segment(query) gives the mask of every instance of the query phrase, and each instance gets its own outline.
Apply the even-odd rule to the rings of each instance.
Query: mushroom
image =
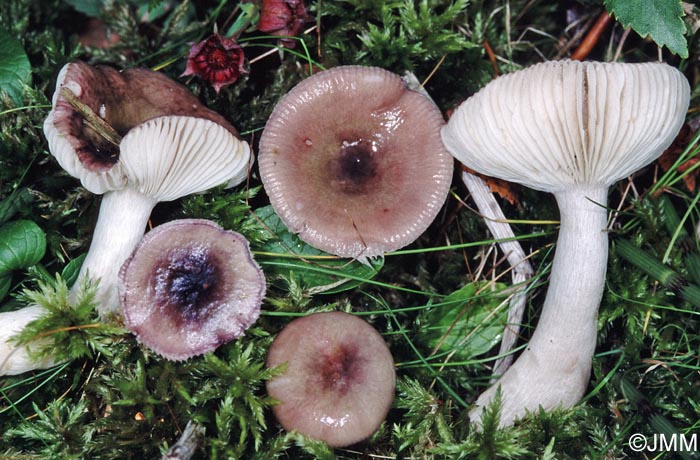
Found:
[[[268,352],[267,364],[270,368],[287,364],[282,373],[267,382],[267,389],[270,396],[280,402],[273,409],[275,416],[283,427],[289,431],[294,430],[311,438],[323,441],[334,447],[343,447],[362,441],[374,433],[385,418],[393,401],[395,386],[395,375],[393,359],[387,346],[379,333],[365,321],[351,314],[342,312],[324,312],[296,319],[290,323],[280,332]]]
[[[161,225],[148,232],[122,266],[119,275],[119,294],[125,326],[137,336],[139,341],[159,354],[170,360],[182,360],[214,350],[220,345],[240,336],[257,320],[265,290],[264,274],[252,257],[247,240],[238,233],[225,230],[213,222],[199,219],[182,219]]]
[[[259,163],[261,178],[273,207],[287,227],[310,245],[336,255],[364,259],[400,248],[414,241],[432,222],[446,198],[452,178],[453,161],[441,143],[439,130],[444,123],[441,113],[429,99],[407,88],[400,76],[376,67],[342,66],[317,73],[300,83],[279,101],[267,123],[260,140]]]
[[[595,344],[597,311],[603,294],[608,249],[606,229],[608,187],[654,160],[669,146],[682,125],[689,102],[689,83],[678,70],[662,63],[633,64],[559,61],[542,63],[496,79],[460,106],[442,131],[443,140],[449,151],[465,165],[481,173],[520,183],[535,189],[553,193],[559,206],[561,223],[548,290],[537,327],[526,348],[513,365],[495,384],[479,396],[469,418],[479,425],[482,409],[501,391],[502,405],[500,423],[504,426],[541,407],[547,410],[572,407],[582,397],[588,383]]]
[[[79,274],[79,281],[87,276],[100,282],[96,298],[99,312],[103,319],[113,319],[117,314],[119,304],[116,287],[119,268],[143,235],[150,213],[157,202],[172,200],[223,184],[234,187],[245,179],[251,157],[250,146],[238,139],[236,130],[221,116],[205,107],[185,87],[161,74],[145,69],[131,69],[120,72],[105,66],[93,67],[78,61],[65,65],[59,73],[52,101],[53,107],[44,123],[44,131],[51,153],[68,173],[79,179],[85,188],[96,194],[104,194],[90,247]],[[0,363],[14,363],[0,367],[0,375],[13,374],[50,366],[53,361],[33,362],[26,347],[11,346],[8,356],[0,355]],[[18,330],[43,313],[42,309],[33,307],[27,311],[11,312],[12,316],[3,319],[14,323],[7,333]],[[6,342],[11,337],[0,332],[0,342]]]
[[[87,276],[101,280],[97,297],[99,314],[104,318],[115,315],[119,305],[116,290],[117,275],[119,268],[143,235],[148,218],[156,202],[174,200],[186,195],[204,191],[220,184],[237,185],[246,177],[251,154],[248,145],[238,139],[236,130],[218,114],[206,108],[183,86],[158,73],[145,69],[130,69],[120,73],[109,67],[92,67],[80,61],[66,64],[59,75],[52,110],[43,125],[51,152],[66,171],[81,180],[82,185],[93,193],[104,194],[91,245],[80,272],[80,277]]]

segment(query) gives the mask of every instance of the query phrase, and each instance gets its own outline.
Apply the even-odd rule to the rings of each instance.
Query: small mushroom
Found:
[[[104,319],[116,314],[118,303],[115,285],[119,268],[141,238],[153,207],[160,201],[169,201],[223,184],[232,186],[241,182],[246,176],[251,155],[248,145],[238,139],[236,130],[221,116],[205,107],[183,86],[158,73],[145,69],[130,69],[120,73],[109,67],[92,67],[79,61],[65,65],[59,75],[52,109],[43,126],[51,152],[65,169],[93,193],[104,194],[90,248],[79,275],[101,280],[98,296],[98,310]]]
[[[265,279],[262,271],[252,257],[247,240],[236,232],[224,230],[213,222],[197,219],[183,219],[161,225],[148,232],[121,268],[119,275],[119,293],[125,326],[134,333],[143,344],[169,360],[182,360],[208,352],[240,336],[257,320],[265,290]]]
[[[577,403],[587,388],[596,340],[597,311],[603,294],[608,252],[606,203],[609,186],[653,161],[670,145],[682,125],[689,102],[689,83],[678,70],[662,63],[633,64],[560,61],[543,63],[496,79],[460,106],[441,133],[449,151],[465,165],[481,173],[524,184],[535,189],[553,193],[559,206],[561,225],[547,293],[537,327],[526,348],[513,365],[495,384],[479,396],[469,418],[478,424],[484,406],[493,400],[499,388],[502,393],[501,425],[507,425],[540,407],[549,410],[559,407],[568,408]]]
[[[440,140],[440,128],[444,123],[441,113],[428,98],[407,88],[400,76],[376,67],[342,66],[318,73],[300,83],[279,101],[267,123],[260,140],[259,157],[261,178],[272,205],[288,228],[314,247],[339,256],[362,258],[378,256],[411,243],[431,224],[446,198],[452,178],[453,161]]]
[[[387,346],[379,333],[365,321],[351,314],[340,312],[327,312],[314,314],[291,321],[279,334],[270,348],[267,359],[267,367],[274,367],[287,363],[283,373],[267,382],[269,396],[281,402],[273,408],[275,416],[283,427],[289,431],[294,430],[315,439],[323,441],[334,447],[343,447],[362,441],[374,433],[385,418],[393,401],[395,386],[395,375],[393,359]]]

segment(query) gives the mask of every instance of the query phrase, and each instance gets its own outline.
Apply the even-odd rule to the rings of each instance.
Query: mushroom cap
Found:
[[[240,183],[247,175],[251,153],[248,144],[239,140],[218,123],[206,119],[187,116],[162,116],[148,120],[131,129],[122,140],[120,146],[122,167],[131,185],[141,193],[161,201],[171,201],[190,194],[200,192],[225,183],[229,185]]]
[[[145,345],[170,360],[182,360],[211,351],[220,345],[240,336],[257,320],[265,290],[265,279],[262,271],[252,257],[248,242],[238,233],[227,231],[210,221],[197,219],[184,219],[170,222],[155,228],[146,235],[121,267],[118,287],[125,325]]]
[[[44,122],[43,129],[49,145],[49,150],[64,170],[81,181],[82,185],[91,192],[101,194],[109,190],[121,189],[126,183],[126,178],[118,162],[119,148],[111,144],[85,125],[80,115],[61,94],[61,89],[66,88],[97,114],[103,115],[102,94],[112,87],[112,74],[99,71],[94,67],[81,62],[73,62],[65,65],[58,74],[55,91],[52,98],[52,108]]]
[[[354,257],[369,257],[400,248],[414,241],[432,222],[446,198],[452,178],[453,162],[440,140],[440,128],[444,123],[441,113],[428,98],[407,88],[400,77],[381,68],[356,66],[341,66],[317,73],[296,86],[278,102],[260,138],[259,159],[261,178],[272,205],[287,227],[310,245],[336,255]]]
[[[85,105],[116,131],[119,136],[123,136],[130,130],[144,121],[163,115],[189,116],[212,121],[220,125],[230,132],[234,138],[239,134],[221,115],[207,108],[184,86],[160,73],[140,68],[128,69],[121,72],[107,66],[91,66],[83,62],[75,61],[65,65],[59,73],[54,94],[52,98],[53,107],[44,123],[44,131],[49,143],[49,149],[63,168],[70,174],[79,179],[85,188],[96,194],[123,188],[128,181],[120,162],[120,147],[107,141],[84,122],[84,118],[68,101],[61,92],[65,88],[74,94],[80,103]]]
[[[575,186],[607,186],[629,175],[654,160],[669,146],[682,126],[689,103],[689,83],[680,71],[663,63],[643,63],[639,64],[584,62],[564,60],[541,63],[496,79],[460,105],[442,131],[442,138],[449,151],[466,166],[484,174],[523,184],[534,189],[555,192]]]
[[[268,352],[267,366],[271,367],[288,364],[283,373],[267,382],[269,396],[281,402],[273,407],[274,413],[281,425],[288,431],[295,430],[312,438],[323,441],[334,447],[342,447],[362,441],[373,434],[385,418],[392,403],[395,389],[395,374],[393,358],[381,335],[368,323],[356,316],[341,312],[327,312],[314,314],[294,320],[281,331]]]

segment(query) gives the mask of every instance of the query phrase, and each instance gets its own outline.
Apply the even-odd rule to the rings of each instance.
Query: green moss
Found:
[[[156,459],[176,442],[190,419],[206,429],[195,458],[228,459],[491,458],[546,459],[617,458],[633,455],[626,444],[632,433],[693,432],[698,430],[700,322],[696,309],[673,286],[660,283],[612,246],[605,294],[600,311],[598,345],[588,392],[579,406],[567,411],[536,413],[513,428],[497,429],[498,403],[488,409],[481,432],[470,428],[467,412],[478,393],[487,386],[497,350],[494,346],[477,359],[454,360],[450,349],[434,352],[425,332],[447,326],[434,319],[442,300],[474,281],[488,281],[499,274],[507,284],[506,267],[488,251],[492,244],[479,217],[451,197],[434,225],[405,254],[388,256],[378,275],[346,291],[322,295],[311,292],[292,274],[272,279],[260,322],[241,339],[202,357],[175,363],[154,356],[122,329],[97,325],[88,285],[77,299],[68,299],[66,284],[52,273],[74,274],[77,258],[86,251],[100,202],[64,172],[50,155],[42,130],[59,68],[73,59],[124,67],[151,66],[186,84],[203,102],[230,120],[254,147],[274,104],[293,86],[314,71],[342,64],[377,65],[399,73],[412,70],[444,112],[452,108],[496,76],[560,54],[579,26],[598,14],[599,1],[566,2],[431,0],[328,0],[307,2],[312,30],[298,38],[294,49],[279,49],[276,40],[249,30],[239,36],[249,61],[274,48],[274,53],[251,64],[250,73],[219,93],[197,78],[179,79],[189,46],[214,30],[226,31],[238,15],[237,2],[113,0],[98,7],[98,17],[119,40],[110,48],[89,48],[78,44],[88,18],[72,8],[79,1],[0,1],[0,25],[21,42],[32,66],[32,78],[19,103],[3,99],[0,114],[0,202],[6,219],[32,218],[47,234],[48,251],[39,264],[17,276],[1,309],[12,309],[28,302],[44,302],[53,314],[24,333],[24,340],[49,332],[66,363],[46,371],[0,379],[0,453],[10,458]],[[275,334],[292,318],[306,311],[351,310],[363,315],[384,335],[397,363],[398,393],[386,422],[368,442],[336,451],[296,433],[284,433],[273,418],[263,382],[279,371],[264,368],[265,354]],[[700,281],[700,258],[694,226],[700,221],[695,190],[686,190],[678,170],[656,175],[647,170],[633,180],[641,199],[614,189],[610,206],[623,210],[617,217],[613,237],[626,240],[691,284]],[[258,249],[274,237],[265,232],[253,212],[268,204],[254,166],[248,186],[216,191],[157,206],[151,220],[154,225],[181,217],[208,218],[246,235]],[[523,344],[537,320],[553,252],[556,226],[535,221],[559,218],[551,196],[523,189],[519,206],[506,207],[506,214],[521,221],[516,227],[538,271],[523,330]],[[656,60],[656,50],[631,35],[624,46],[623,60]],[[682,65],[688,76],[698,75],[698,36],[688,36],[690,58]],[[606,32],[593,57],[606,57],[606,47],[621,44],[618,25]],[[479,299],[481,308],[503,301],[497,289]],[[567,23],[567,14],[581,18],[579,25]],[[467,195],[455,180],[454,195]],[[691,106],[697,106],[700,95],[696,89]],[[495,52],[491,62],[484,43]],[[695,146],[685,158],[699,155]],[[152,19],[142,20],[150,8]]]

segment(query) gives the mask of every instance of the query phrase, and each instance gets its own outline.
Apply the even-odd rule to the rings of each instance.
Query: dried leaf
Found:
[[[517,185],[500,179],[487,176],[481,174],[463,165],[462,166],[462,170],[479,177],[485,181],[491,191],[496,194],[501,198],[507,201],[510,205],[519,207],[521,205],[517,190]]]

